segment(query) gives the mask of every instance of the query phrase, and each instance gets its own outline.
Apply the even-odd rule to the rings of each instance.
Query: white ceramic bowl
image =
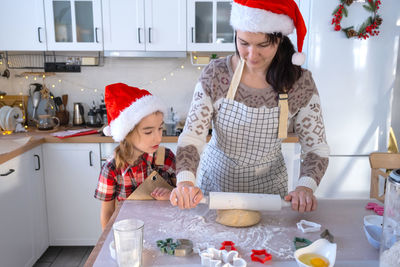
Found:
[[[294,256],[299,267],[308,267],[310,266],[303,263],[299,260],[299,256],[308,253],[315,253],[319,255],[323,256],[329,260],[329,267],[333,267],[335,263],[337,246],[335,243],[330,243],[328,240],[324,239],[318,239],[310,245],[306,247],[299,249],[295,251]]]
[[[370,225],[374,225],[378,226],[382,228],[383,222],[383,216],[375,215],[366,215],[368,216],[364,216],[364,226]]]
[[[382,234],[382,227],[377,225],[365,225],[364,227],[364,231],[366,235],[368,241],[374,248],[379,249],[380,247],[380,241]]]

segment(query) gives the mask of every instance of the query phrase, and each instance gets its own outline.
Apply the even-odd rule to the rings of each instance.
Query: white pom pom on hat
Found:
[[[106,86],[105,91],[105,101],[107,113],[108,125],[103,129],[103,133],[107,136],[112,136],[115,141],[118,142],[122,141],[131,130],[145,117],[157,111],[163,112],[166,115],[167,109],[163,102],[158,97],[154,96],[146,90],[132,87],[122,83],[117,83]]]
[[[302,50],[304,40],[307,30],[301,13],[296,3],[292,0],[234,0],[232,4],[230,23],[235,30],[239,30],[258,33],[272,33],[279,32],[285,35],[291,34],[296,28],[297,40],[297,53],[293,54],[292,59],[292,63],[296,65],[302,65],[305,61],[305,55]]]

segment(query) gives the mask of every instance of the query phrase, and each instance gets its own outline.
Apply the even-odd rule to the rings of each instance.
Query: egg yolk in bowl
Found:
[[[315,253],[307,253],[300,255],[298,259],[303,263],[309,266],[314,267],[329,267],[329,260],[325,257]]]

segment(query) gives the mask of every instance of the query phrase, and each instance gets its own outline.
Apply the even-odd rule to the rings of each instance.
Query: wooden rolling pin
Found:
[[[208,196],[204,196],[200,203],[207,204],[209,205],[209,209],[219,209],[217,210],[232,209],[254,210],[259,211],[263,210],[274,211],[279,211],[283,207],[287,207],[291,205],[291,203],[281,199],[280,195],[270,194],[241,193],[227,192],[210,192]]]

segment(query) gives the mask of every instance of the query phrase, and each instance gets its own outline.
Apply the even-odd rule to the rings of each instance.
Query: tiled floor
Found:
[[[50,246],[34,265],[34,267],[80,267],[84,265],[91,252],[94,247],[92,246]]]

